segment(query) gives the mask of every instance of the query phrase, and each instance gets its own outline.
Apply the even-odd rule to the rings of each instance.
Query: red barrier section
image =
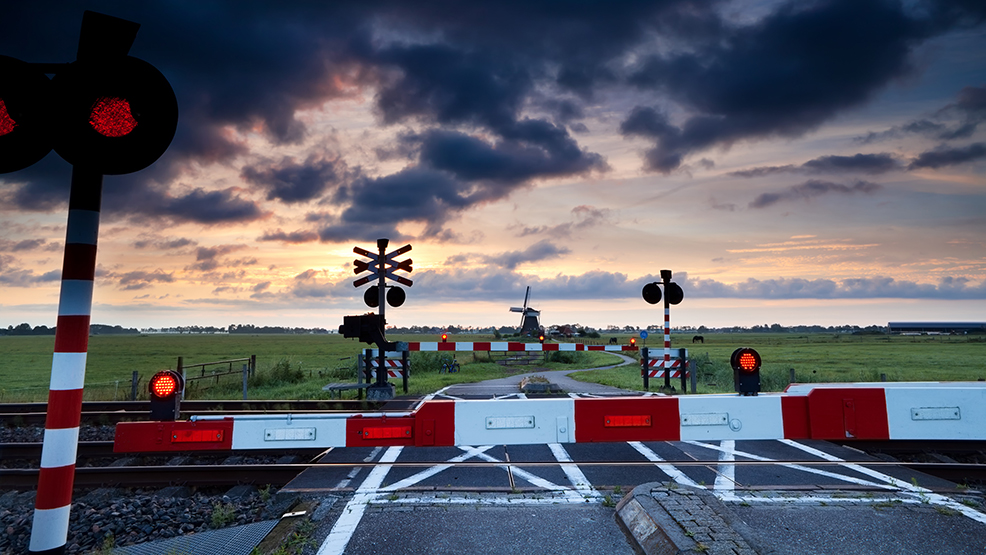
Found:
[[[811,432],[809,422],[809,413],[808,398],[805,396],[783,396],[781,400],[784,434],[784,439],[811,439]]]
[[[446,400],[424,402],[415,413],[415,446],[455,446],[455,402]]]
[[[882,440],[890,439],[885,391],[883,389],[867,388],[847,388],[843,389],[817,388],[808,393],[808,399],[810,438],[814,439],[849,439]]]
[[[657,441],[680,441],[680,429],[678,399],[673,397],[647,397],[649,398],[611,399],[575,399],[576,442]]]
[[[209,450],[231,450],[234,421],[231,417],[223,420],[201,421],[184,421],[122,422],[117,424],[114,443],[114,452],[194,451]]]
[[[398,417],[394,418],[380,417],[367,417],[356,416],[346,419],[346,447],[369,446],[411,446],[415,445],[414,432],[415,417]]]
[[[439,342],[437,345],[437,351],[455,351],[456,346],[456,342]]]

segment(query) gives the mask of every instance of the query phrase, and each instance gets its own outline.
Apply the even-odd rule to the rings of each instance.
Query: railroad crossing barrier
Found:
[[[498,342],[407,342],[407,351],[434,352],[456,351],[460,352],[479,351],[507,352],[512,351],[605,351],[611,352],[637,351],[639,347],[627,345],[587,345],[579,343],[544,343],[536,342],[530,343],[502,341]],[[374,354],[378,351],[371,349]]]
[[[933,383],[796,384],[785,392],[746,396],[726,394],[677,396],[653,395],[636,397],[469,400],[423,400],[413,412],[387,412],[212,416],[193,416],[187,421],[161,422],[121,422],[116,427],[115,452],[126,452],[396,446],[458,446],[641,441],[814,439],[823,440],[943,440],[986,440],[986,383],[980,382]]]

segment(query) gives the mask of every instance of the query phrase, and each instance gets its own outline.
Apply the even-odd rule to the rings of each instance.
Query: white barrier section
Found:
[[[234,416],[232,449],[279,449],[345,447],[347,415],[336,417],[320,414],[304,415]]]
[[[574,398],[561,399],[513,400],[472,400],[455,403],[455,445],[462,446],[520,444],[575,443],[575,433]]]
[[[927,440],[943,439],[974,440],[986,440],[986,387],[981,386],[973,388],[963,387],[942,387],[926,388],[900,387],[886,386],[886,395],[890,440],[914,439]]]
[[[694,397],[678,396],[681,440],[719,440],[727,437],[731,440],[775,439],[784,437],[781,399],[779,395],[738,396],[732,395]]]

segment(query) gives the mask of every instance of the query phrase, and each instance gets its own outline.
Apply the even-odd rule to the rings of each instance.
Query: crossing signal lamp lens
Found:
[[[632,347],[636,346],[636,338],[631,338],[630,341],[631,348]]]
[[[130,103],[126,100],[121,98],[104,96],[97,99],[92,108],[89,121],[91,126],[100,134],[107,137],[122,137],[128,135],[138,124],[132,113]]]
[[[173,395],[178,391],[180,378],[175,373],[168,371],[156,373],[152,378],[149,385],[150,393],[156,397],[161,398],[167,398]]]
[[[448,337],[447,334],[443,333],[441,337],[442,341],[442,342],[446,342]]]
[[[0,98],[0,136],[6,135],[14,131],[17,124],[11,117],[2,98]]]

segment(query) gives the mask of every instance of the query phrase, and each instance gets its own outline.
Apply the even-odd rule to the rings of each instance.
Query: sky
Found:
[[[158,2],[86,2],[86,8],[142,24],[130,53],[158,67],[174,88],[180,112],[177,134],[164,156],[145,170],[104,179],[92,322],[133,327],[246,324],[336,328],[344,315],[368,312],[354,283],[354,246],[376,252],[376,239],[389,238],[390,250],[410,243],[413,271],[405,305],[386,310],[389,325],[512,326],[521,321],[508,307],[522,304],[527,286],[543,324],[646,326],[663,322],[661,306],[644,303],[640,290],[668,268],[685,296],[670,312],[673,326],[884,325],[889,321],[986,321],[986,4],[976,0],[824,1],[704,0],[289,1],[198,0]],[[26,170],[0,175],[0,325],[55,325],[71,166],[53,152]],[[83,9],[78,2],[38,1],[7,5],[0,54],[31,62],[69,62],[75,58]]]

